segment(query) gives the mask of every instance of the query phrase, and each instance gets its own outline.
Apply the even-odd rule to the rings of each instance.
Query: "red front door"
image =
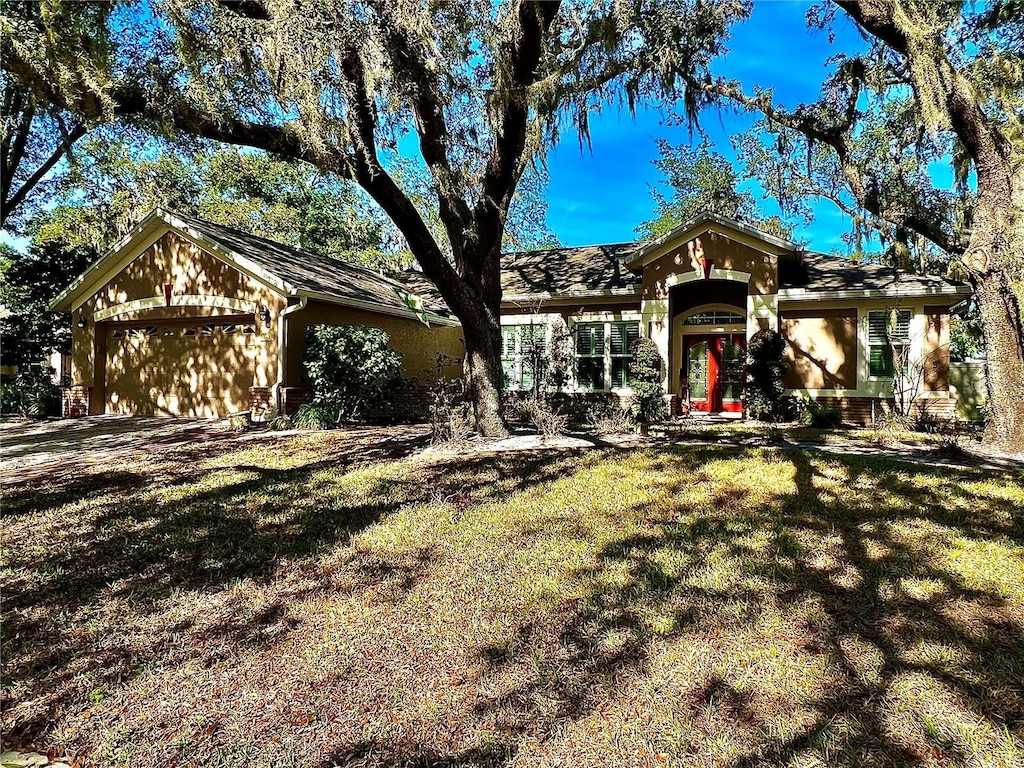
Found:
[[[687,376],[686,385],[691,409],[703,412],[742,412],[742,400],[744,357],[744,334],[733,334],[690,336],[684,337],[683,350]]]

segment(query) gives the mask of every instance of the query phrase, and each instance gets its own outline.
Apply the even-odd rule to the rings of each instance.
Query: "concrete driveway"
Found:
[[[226,421],[104,415],[81,418],[39,421],[9,420],[0,421],[0,483],[8,485],[46,474],[60,475],[98,465],[106,465],[116,470],[119,463],[146,453],[159,455],[169,449],[233,440],[239,434],[230,430]]]

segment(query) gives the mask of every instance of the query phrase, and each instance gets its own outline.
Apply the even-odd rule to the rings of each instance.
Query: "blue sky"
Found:
[[[575,136],[566,136],[549,156],[548,222],[564,245],[578,245],[636,240],[635,229],[642,221],[652,218],[655,204],[649,190],[661,177],[652,162],[657,156],[655,140],[662,137],[673,144],[692,141],[687,128],[663,124],[664,110],[648,108],[631,117],[626,110],[606,112],[591,118],[592,148],[581,153]],[[775,87],[776,100],[790,107],[816,99],[825,73],[825,61],[840,51],[857,50],[865,45],[852,23],[839,13],[835,22],[836,41],[830,46],[827,33],[807,30],[804,16],[812,3],[795,0],[757,0],[750,20],[734,28],[729,53],[715,64],[714,72],[740,81],[749,93],[755,84]],[[814,222],[808,227],[799,227],[795,236],[819,251],[847,250],[840,237],[851,225],[832,203],[823,201],[814,205]],[[728,138],[752,125],[756,116],[705,109],[700,122],[717,151],[733,161],[736,157]],[[767,214],[777,213],[777,207],[769,200],[761,204]],[[760,190],[753,181],[746,186],[760,199]]]

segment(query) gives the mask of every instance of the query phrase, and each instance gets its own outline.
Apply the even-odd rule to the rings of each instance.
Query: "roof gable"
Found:
[[[681,224],[669,232],[639,247],[627,263],[630,267],[637,269],[659,257],[679,243],[685,243],[707,232],[713,232],[763,252],[774,255],[797,252],[801,248],[795,243],[761,231],[754,227],[734,219],[714,214],[704,214]]]
[[[151,213],[123,240],[94,263],[51,303],[50,310],[73,310],[86,301],[167,232],[172,232],[190,241],[215,257],[283,296],[305,296],[335,303],[366,308],[387,313],[415,316],[395,290],[405,288],[401,283],[364,268],[327,256],[311,253],[239,230],[157,208]],[[435,301],[425,301],[426,312],[436,315],[449,315],[447,308]]]

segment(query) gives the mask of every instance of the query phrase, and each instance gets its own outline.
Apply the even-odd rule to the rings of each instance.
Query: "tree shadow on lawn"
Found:
[[[4,670],[3,724],[6,737],[32,744],[52,726],[59,710],[88,705],[89,691],[122,685],[148,666],[198,659],[208,666],[244,647],[257,649],[298,626],[288,604],[312,593],[372,591],[377,601],[398,601],[433,568],[434,555],[427,547],[407,555],[384,558],[367,552],[343,552],[343,562],[323,562],[362,530],[407,505],[452,498],[484,502],[558,477],[564,461],[545,451],[529,457],[460,459],[455,472],[451,462],[416,463],[400,474],[374,474],[375,462],[349,456],[283,470],[242,464],[179,475],[174,481],[151,486],[145,473],[103,471],[34,496],[27,488],[14,489],[15,508],[19,530],[9,537],[3,602]],[[123,612],[147,632],[110,633]],[[77,502],[80,513],[61,513],[59,505]]]
[[[670,699],[676,736],[647,745],[685,762],[754,766],[814,758],[829,763],[906,765],[964,759],[976,749],[959,725],[973,717],[983,739],[1022,742],[1024,647],[1017,604],[1009,604],[996,587],[973,586],[941,555],[951,535],[971,542],[1022,541],[1022,513],[1007,500],[970,484],[992,476],[784,451],[675,448],[592,453],[594,463],[646,456],[645,477],[679,504],[625,507],[620,514],[640,521],[640,529],[602,547],[593,566],[573,574],[583,596],[526,619],[502,642],[478,648],[480,694],[454,729],[464,735],[456,746],[425,732],[420,739],[336,740],[321,765],[498,766],[525,758],[527,746],[555,744],[580,721],[609,710],[609,739],[644,707],[642,688],[656,674],[651,662],[677,652],[676,677],[656,685],[658,695]],[[459,506],[493,501],[579,470],[574,452],[554,451],[463,459],[424,466],[420,477],[364,478],[359,504],[333,493],[350,468],[329,462],[281,471],[249,466],[215,469],[169,490],[181,495],[164,500],[115,485],[109,497],[96,496],[95,530],[56,541],[51,558],[5,590],[7,676],[26,686],[34,699],[5,723],[17,737],[42,735],[59,707],[85,705],[90,687],[127,680],[149,662],[217,661],[296,629],[288,604],[311,591],[367,591],[396,603],[434,567],[434,553],[426,549],[398,558],[353,552],[339,569],[325,568],[317,557],[406,504],[450,500]],[[188,592],[224,594],[211,616],[188,615],[132,642],[104,644],[83,628],[63,626],[76,612],[131,609],[157,617]],[[752,481],[725,481],[708,469],[715,461],[769,457],[792,470],[793,489],[766,489],[752,502]],[[510,536],[586,536],[593,522],[562,515],[551,527],[509,532]],[[256,603],[230,587],[243,579],[276,587]],[[775,641],[790,654],[774,671],[756,654]],[[570,750],[566,761],[608,763],[609,751],[575,757]],[[702,502],[686,501],[692,485],[710,490]],[[234,471],[243,476],[210,488],[220,474]],[[929,584],[927,593],[914,592],[912,584]],[[282,567],[298,578],[280,579]],[[805,682],[786,687],[787,676]]]
[[[779,765],[804,760],[863,765],[917,765],[989,757],[995,765],[1011,763],[1024,744],[1024,643],[1019,602],[1010,602],[995,589],[974,587],[942,557],[947,536],[982,542],[1001,538],[1020,545],[1024,512],[1003,499],[972,492],[950,482],[949,471],[903,466],[893,469],[870,459],[837,459],[788,450],[781,454],[792,464],[796,492],[778,494],[762,507],[751,508],[746,488],[721,483],[708,508],[680,510],[680,522],[651,517],[652,530],[605,546],[594,569],[579,575],[590,587],[590,596],[567,608],[565,620],[548,627],[525,624],[507,646],[480,649],[488,675],[514,677],[507,669],[516,665],[526,682],[479,706],[478,716],[492,718],[497,730],[514,734],[513,753],[527,738],[543,740],[601,708],[620,706],[625,688],[650,675],[651,653],[665,654],[670,645],[720,659],[687,668],[684,686],[658,694],[674,698],[684,737],[651,745],[651,754],[662,752],[686,764]],[[689,483],[714,483],[700,468],[707,460],[748,455],[747,451],[658,450],[650,472],[675,477],[672,495],[681,494]],[[789,663],[752,677],[742,657],[759,643],[775,643],[798,654]],[[822,668],[826,675],[810,675],[804,691],[773,685],[773,677],[806,676],[805,663]],[[712,578],[714,562],[727,562],[735,571]],[[607,573],[625,571],[629,578],[609,587]],[[914,480],[932,479],[942,490],[918,487]],[[775,632],[755,629],[770,616]],[[964,474],[964,480],[982,480],[992,475]],[[914,592],[915,584],[927,585],[927,594]],[[716,753],[724,736],[731,746]],[[821,478],[819,465],[836,477]]]

